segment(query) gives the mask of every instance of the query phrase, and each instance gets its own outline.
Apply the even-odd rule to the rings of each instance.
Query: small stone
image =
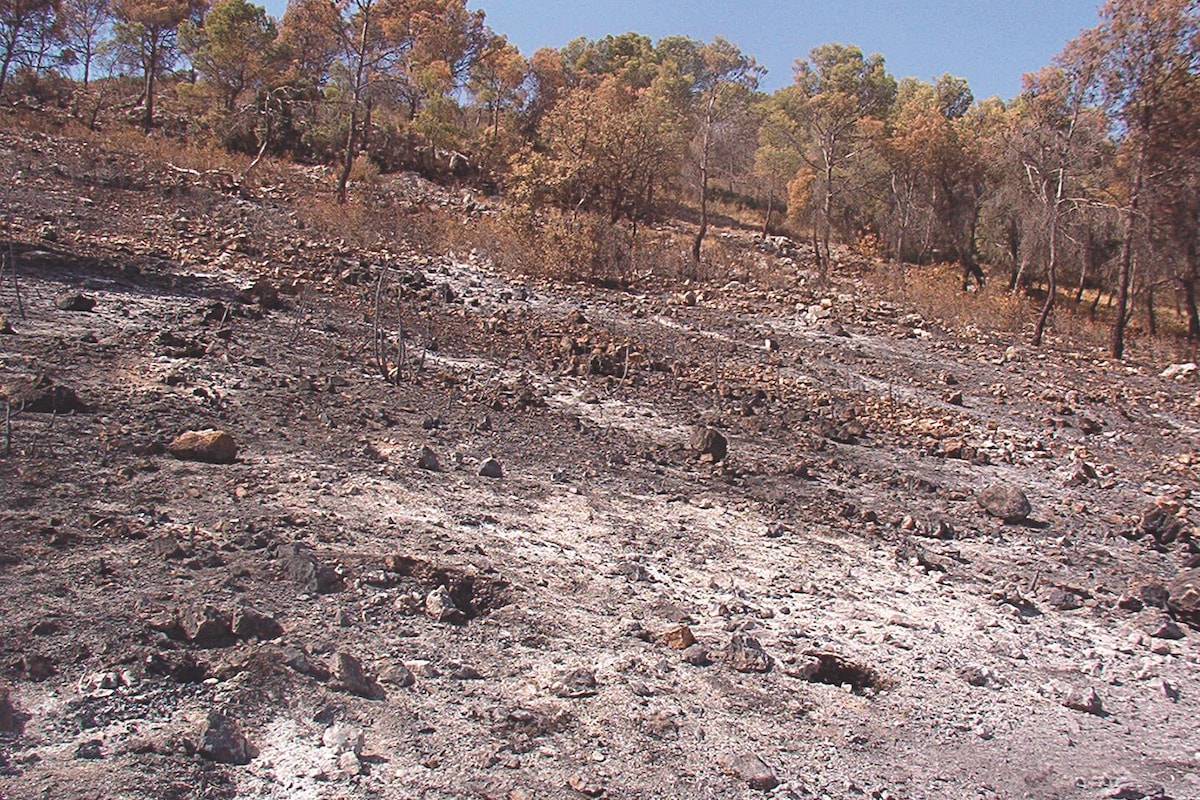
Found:
[[[22,726],[19,715],[11,699],[11,691],[9,687],[0,685],[0,733],[20,735]]]
[[[773,660],[766,653],[757,639],[745,634],[735,634],[726,648],[725,653],[725,658],[730,667],[738,672],[751,673],[765,673],[771,671]]]
[[[233,437],[223,431],[210,429],[199,431],[186,431],[167,445],[167,449],[176,459],[216,464],[230,464],[237,460],[238,447]]]
[[[1118,607],[1126,611],[1139,612],[1146,608],[1152,608],[1167,609],[1169,596],[1166,586],[1156,577],[1152,575],[1140,575],[1131,579],[1125,591],[1118,600]]]
[[[79,743],[74,754],[76,759],[91,760],[99,760],[103,758],[102,745],[102,741],[98,739],[94,739]]]
[[[579,668],[566,673],[552,684],[550,688],[553,693],[560,697],[572,699],[594,696],[598,693],[598,684],[595,675],[591,670],[584,668]]]
[[[361,774],[362,770],[361,761],[357,753],[351,752],[344,752],[339,756],[338,761],[339,770],[345,775],[349,777],[353,777]]]
[[[1047,603],[1051,608],[1060,611],[1070,611],[1080,609],[1083,604],[1081,598],[1073,592],[1061,589],[1055,589],[1050,593]]]
[[[1166,497],[1158,498],[1142,512],[1136,531],[1132,534],[1135,539],[1150,535],[1157,545],[1164,547],[1174,544],[1188,529],[1186,513],[1178,502]]]
[[[279,638],[283,633],[283,628],[273,616],[261,613],[249,607],[243,607],[234,612],[232,623],[232,629],[235,636],[241,640],[255,639],[259,641],[267,641]]]
[[[459,609],[449,591],[445,586],[440,586],[426,596],[425,607],[426,614],[435,621],[445,623],[460,624],[466,621],[465,614]]]
[[[1144,631],[1154,638],[1168,640],[1179,640],[1185,638],[1185,634],[1182,628],[1166,614],[1159,612],[1152,615],[1143,626]]]
[[[344,652],[337,652],[330,660],[331,688],[371,700],[381,700],[385,698],[386,694],[380,685],[366,673],[361,663],[356,657]]]
[[[97,302],[95,298],[81,294],[67,294],[59,297],[56,301],[56,305],[58,309],[66,311],[83,313],[90,312],[95,308]]]
[[[569,787],[577,792],[590,797],[599,797],[605,794],[605,787],[596,776],[589,773],[581,772],[576,772],[567,781]]]
[[[1178,619],[1193,627],[1200,627],[1200,568],[1194,568],[1182,572],[1165,586],[1168,597],[1167,605],[1172,614]]]
[[[280,652],[280,659],[284,665],[301,674],[306,675],[320,681],[329,680],[329,670],[321,664],[313,662],[305,648],[299,645],[287,645]]]
[[[1091,465],[1084,461],[1076,458],[1069,466],[1067,476],[1064,481],[1064,487],[1075,487],[1087,485],[1098,478],[1097,472]]]
[[[779,522],[774,522],[769,524],[768,525],[766,531],[767,538],[781,538],[790,532],[786,524]]]
[[[280,289],[267,278],[260,278],[251,286],[242,290],[240,299],[247,303],[257,303],[263,310],[278,310],[284,308],[284,303],[280,295]]]
[[[702,459],[717,463],[725,460],[728,450],[728,442],[725,436],[713,427],[702,426],[695,429],[690,436],[689,443],[690,448],[699,454]]]
[[[317,562],[310,548],[303,544],[297,543],[288,543],[280,546],[277,555],[281,563],[284,577],[295,583],[305,591],[317,591]]]
[[[500,463],[495,458],[489,458],[481,463],[478,472],[479,476],[494,479],[499,479],[503,477],[503,469]]]
[[[217,763],[236,765],[247,765],[252,759],[251,749],[247,739],[235,721],[221,713],[213,711],[209,713],[206,726],[203,732],[198,754],[204,758]]]
[[[441,465],[437,455],[429,446],[423,446],[417,460],[417,465],[420,469],[433,472],[441,472]]]
[[[663,644],[673,649],[682,651],[686,650],[696,643],[696,639],[690,628],[686,626],[679,626],[666,632],[662,637]]]
[[[1102,700],[1093,687],[1085,689],[1074,688],[1070,689],[1062,702],[1063,707],[1095,715],[1103,715]]]
[[[959,675],[964,681],[973,686],[980,687],[984,687],[988,686],[992,679],[992,669],[975,664],[971,664],[964,667],[959,671]]]
[[[1032,510],[1029,501],[1022,491],[1014,487],[999,484],[995,484],[982,491],[977,498],[977,503],[991,515],[1002,520],[1007,523],[1017,523],[1025,521],[1028,517]]]
[[[406,662],[405,667],[409,669],[416,677],[430,679],[440,677],[441,673],[429,660],[415,660]]]
[[[470,681],[485,680],[485,676],[479,670],[472,666],[467,665],[452,666],[450,673],[450,679],[461,681]]]
[[[382,681],[399,688],[407,688],[413,686],[416,681],[416,677],[410,669],[402,664],[393,664],[384,670],[380,676]]]
[[[230,644],[233,634],[231,618],[223,611],[208,605],[199,605],[187,608],[180,615],[179,624],[187,640],[200,647],[221,647]]]
[[[709,650],[701,644],[695,644],[682,651],[682,661],[696,667],[705,667],[712,664],[712,659]]]
[[[779,781],[772,770],[759,756],[752,754],[735,755],[731,754],[725,754],[717,758],[718,764],[724,773],[731,775],[743,781],[751,788],[759,791],[768,792],[778,787]]]
[[[1110,793],[1104,796],[1113,800],[1164,800],[1166,796],[1165,787],[1161,784],[1132,780],[1121,781]]]
[[[1176,686],[1165,679],[1160,677],[1152,682],[1151,686],[1156,688],[1165,697],[1173,702],[1178,702],[1181,698],[1181,692]]]
[[[919,526],[916,532],[923,537],[947,541],[952,540],[956,537],[957,533],[954,527],[948,520],[939,517],[935,517],[927,520]]]
[[[1185,381],[1195,376],[1200,368],[1195,362],[1182,363],[1170,365],[1160,373],[1161,377],[1181,381]]]
[[[357,755],[361,754],[365,739],[363,730],[356,726],[343,723],[337,723],[327,728],[322,735],[322,743],[337,755],[349,752]]]

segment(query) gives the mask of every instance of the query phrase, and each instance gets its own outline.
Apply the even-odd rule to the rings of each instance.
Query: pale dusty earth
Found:
[[[617,290],[500,275],[484,254],[416,253],[399,241],[355,249],[295,211],[318,179],[298,170],[293,184],[230,197],[183,173],[63,136],[0,133],[9,237],[0,307],[13,333],[0,336],[0,393],[11,401],[0,469],[0,798],[278,798],[324,800],[359,798],[1200,798],[1200,658],[1192,583],[1200,398],[1195,376],[1161,377],[1169,365],[1138,354],[1121,364],[1058,342],[1034,351],[1013,333],[947,330],[877,296],[850,255],[825,285],[812,281],[802,248],[725,231],[762,269],[691,287],[651,278]],[[223,429],[238,445],[234,463],[178,460],[166,448],[182,431]],[[979,506],[979,492],[995,484],[1023,491],[1033,513],[1008,525]],[[59,388],[60,414],[12,405],[38,375]],[[405,364],[388,382],[373,358],[377,330],[393,364],[402,319]],[[697,453],[692,436],[709,425],[727,438],[728,455]],[[422,201],[462,214],[456,194],[424,185]],[[61,310],[58,300],[77,293],[96,301],[92,311]],[[490,457],[503,476],[478,474]]]

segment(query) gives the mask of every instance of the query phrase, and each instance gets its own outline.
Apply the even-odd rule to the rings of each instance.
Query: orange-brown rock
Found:
[[[210,429],[199,431],[187,431],[180,435],[167,446],[167,450],[178,459],[217,464],[229,464],[237,460],[238,446],[231,435],[223,431]]]

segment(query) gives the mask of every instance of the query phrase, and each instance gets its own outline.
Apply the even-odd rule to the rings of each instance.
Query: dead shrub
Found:
[[[597,216],[588,214],[574,217],[554,212],[531,212],[521,209],[510,209],[487,216],[475,226],[473,248],[487,257],[501,270],[512,273],[565,281],[580,281],[598,284],[621,284],[633,279],[633,246],[628,229],[612,224]]]
[[[353,183],[372,185],[379,184],[381,172],[379,165],[371,157],[364,153],[360,153],[355,159],[351,166],[350,179]]]

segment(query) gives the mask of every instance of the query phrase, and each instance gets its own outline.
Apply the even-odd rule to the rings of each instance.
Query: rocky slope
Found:
[[[408,252],[397,243],[361,252],[301,223],[286,199],[307,190],[231,198],[176,171],[68,138],[0,133],[12,235],[1,288],[0,388],[9,408],[0,472],[0,797],[159,798],[999,798],[1200,797],[1200,746],[1194,513],[1200,398],[1193,375],[1160,376],[1167,364],[1117,363],[1063,348],[1029,351],[1008,334],[950,332],[870,294],[848,266],[825,288],[806,280],[803,250],[778,242],[758,249],[770,286],[748,279],[684,288],[648,282],[628,291],[511,281],[481,258]]]

